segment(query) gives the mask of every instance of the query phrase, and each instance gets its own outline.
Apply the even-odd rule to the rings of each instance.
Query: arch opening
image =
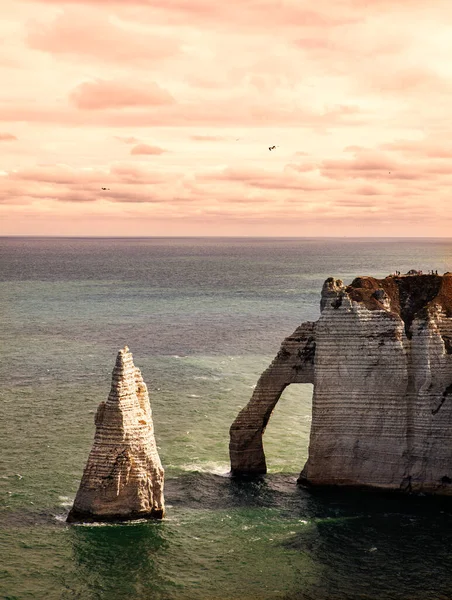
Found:
[[[267,466],[267,472],[272,473],[276,472],[293,473],[299,474],[307,461],[312,417],[313,384],[293,384],[287,386],[283,392],[269,419],[263,434],[263,445]]]
[[[270,417],[284,390],[293,383],[314,383],[315,335],[315,323],[305,322],[296,329],[294,333],[284,340],[278,353],[268,368],[263,372],[258,381],[252,396],[246,407],[242,409],[230,428],[230,443],[229,447],[231,463],[231,474],[239,476],[253,476],[267,473],[267,467],[262,438]]]

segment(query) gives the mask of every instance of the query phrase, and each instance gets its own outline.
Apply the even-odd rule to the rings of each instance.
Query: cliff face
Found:
[[[163,493],[164,473],[157,450],[154,433],[151,409],[147,389],[140,372],[134,365],[132,355],[126,347],[118,353],[115,367],[113,371],[111,390],[107,401],[100,403],[95,418],[96,431],[94,441],[73,506],[68,517],[68,521],[108,520],[142,518],[162,518],[164,514],[164,502]]]
[[[324,283],[321,299],[321,316],[315,324],[304,324],[313,334],[289,345],[293,335],[286,339],[273,363],[260,379],[250,402],[232,425],[230,451],[232,472],[240,475],[266,472],[261,438],[271,412],[280,396],[273,385],[272,373],[279,373],[278,390],[291,383],[308,381],[314,384],[311,432],[308,459],[299,481],[313,485],[334,485],[363,486],[452,494],[452,274],[390,277],[380,280],[369,277],[356,278],[349,287],[331,277]],[[299,363],[297,377],[289,378],[290,366],[294,367],[301,356],[310,358]]]

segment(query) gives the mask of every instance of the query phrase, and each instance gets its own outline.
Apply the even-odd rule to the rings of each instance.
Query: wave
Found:
[[[191,472],[195,472],[206,473],[217,475],[224,477],[229,477],[230,471],[230,467],[228,463],[207,462],[202,464],[196,463],[192,463],[181,465],[180,464],[179,468],[185,471]]]
[[[59,504],[61,507],[66,508],[71,508],[73,504],[74,500],[74,498],[71,499],[69,496],[59,496],[60,503]]]

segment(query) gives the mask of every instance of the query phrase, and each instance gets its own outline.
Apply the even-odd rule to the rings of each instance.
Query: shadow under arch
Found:
[[[315,322],[305,322],[284,340],[278,353],[270,365],[263,373],[259,379],[249,403],[240,412],[230,429],[230,443],[229,448],[231,464],[231,474],[237,476],[252,476],[261,475],[267,473],[267,467],[262,438],[271,415],[277,403],[286,387],[294,383],[314,383],[315,331]]]

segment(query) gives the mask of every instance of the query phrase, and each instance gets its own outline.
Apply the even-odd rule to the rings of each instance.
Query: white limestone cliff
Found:
[[[317,322],[301,325],[313,332],[311,336],[300,337],[299,342],[289,344],[294,335],[285,340],[278,355],[259,381],[252,398],[231,427],[230,457],[232,473],[236,475],[255,475],[266,471],[262,436],[271,413],[284,387],[290,383],[309,382],[314,384],[311,430],[308,459],[298,481],[316,486],[328,485],[359,486],[443,494],[452,494],[452,274],[441,275],[419,275],[390,277],[380,280],[369,277],[357,278],[349,287],[331,277],[324,283],[321,300],[321,315]],[[286,367],[298,364],[297,377]],[[296,362],[307,353],[310,361]]]
[[[71,522],[97,520],[122,520],[140,518],[162,518],[164,514],[164,473],[156,446],[152,416],[148,393],[139,369],[134,366],[132,355],[127,346],[118,352],[115,368],[113,369],[111,390],[106,402],[100,402],[95,418],[96,431],[93,444],[74,503],[67,520]]]

